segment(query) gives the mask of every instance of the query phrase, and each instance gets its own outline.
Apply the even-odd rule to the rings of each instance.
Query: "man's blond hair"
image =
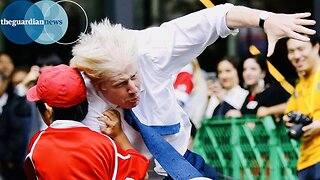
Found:
[[[70,66],[77,68],[77,69],[85,72],[91,79],[96,80],[101,80],[107,76],[113,76],[122,71],[126,65],[136,63],[137,57],[137,46],[136,42],[135,37],[132,30],[125,29],[119,24],[112,25],[107,18],[99,23],[91,23],[91,32],[87,34],[82,34],[79,41],[73,48],[72,52],[74,57],[70,60]]]

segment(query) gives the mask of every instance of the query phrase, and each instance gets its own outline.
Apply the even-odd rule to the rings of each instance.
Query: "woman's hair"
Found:
[[[239,59],[235,57],[227,56],[223,58],[218,61],[216,68],[217,75],[218,77],[218,66],[221,62],[226,61],[230,63],[234,67],[237,72],[237,74],[239,81],[242,80],[238,77],[241,77],[239,69]]]
[[[237,70],[238,70],[239,62],[239,60],[235,57],[231,57],[227,56],[223,58],[218,61],[217,66],[218,68],[218,66],[222,61],[226,61],[232,64],[233,67]],[[216,71],[218,70],[217,68]]]
[[[319,44],[320,47],[320,36],[319,34],[314,34],[316,35],[309,36],[311,44],[313,45],[311,46],[316,46],[314,45]],[[320,56],[320,48],[319,49],[319,52],[318,52]]]
[[[87,34],[82,34],[78,43],[74,46],[72,51],[74,56],[70,62],[70,66],[74,67],[81,71],[84,71],[93,82],[97,82],[106,76],[112,76],[117,75],[117,72],[122,71],[124,67],[129,64],[135,64],[137,59],[137,45],[135,37],[132,30],[124,29],[120,24],[112,25],[107,18],[100,23],[95,23],[91,24],[91,32]]]

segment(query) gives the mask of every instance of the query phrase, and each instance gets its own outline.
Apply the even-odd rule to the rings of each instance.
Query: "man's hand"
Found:
[[[269,57],[273,54],[277,41],[282,38],[287,37],[303,41],[309,41],[309,39],[306,35],[305,37],[304,34],[308,35],[312,35],[316,33],[316,31],[305,27],[303,26],[313,25],[317,22],[313,21],[315,20],[303,19],[308,17],[312,14],[310,13],[305,13],[287,14],[283,14],[269,13],[270,17],[266,20],[264,26],[264,30],[267,35],[268,43],[268,52],[267,56]]]
[[[262,106],[258,108],[257,111],[256,115],[259,119],[260,118],[270,115],[269,110],[269,108],[267,107]]]
[[[22,83],[25,87],[25,88],[29,89],[32,85],[33,86],[36,81],[40,75],[40,71],[39,73],[40,68],[37,66],[35,65],[31,67],[29,72],[22,82]]]
[[[284,115],[283,118],[283,120],[287,128],[289,128],[295,125],[296,125],[296,124],[288,122],[290,121],[290,118],[286,115]]]
[[[303,137],[308,139],[313,138],[313,136],[319,133],[320,131],[320,121],[316,121],[318,120],[314,121],[310,124],[303,127],[302,130],[304,132]]]
[[[212,85],[211,89],[212,91],[212,92],[217,98],[219,101],[220,102],[222,102],[224,97],[226,93],[226,92],[222,87],[220,83],[216,82]]]
[[[242,116],[242,114],[239,110],[235,109],[232,109],[228,111],[225,115],[227,117],[229,117],[238,118]]]

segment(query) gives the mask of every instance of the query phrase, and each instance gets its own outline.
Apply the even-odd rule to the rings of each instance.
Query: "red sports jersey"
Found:
[[[108,137],[93,131],[86,127],[54,128],[50,127],[45,130],[35,134],[30,143],[28,148],[28,152],[25,163],[25,170],[29,179],[99,179],[108,180],[120,179],[122,180],[127,178],[138,179],[144,179],[148,166],[149,160],[134,149],[127,150],[125,151],[118,147],[113,140]]]

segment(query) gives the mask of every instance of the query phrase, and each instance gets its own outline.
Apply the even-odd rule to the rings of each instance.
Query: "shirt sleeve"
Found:
[[[286,114],[291,111],[296,111],[297,110],[296,103],[296,99],[294,93],[289,99],[287,105],[287,109],[286,107],[285,114]]]
[[[215,42],[219,37],[226,37],[233,32],[227,27],[226,20],[226,13],[234,6],[231,4],[223,4],[225,5],[220,5],[193,13],[162,24],[160,27],[147,28],[146,30],[136,31],[136,34],[139,46],[140,59],[143,67],[153,68],[157,75],[167,78],[178,72],[183,67],[189,63],[203,52],[205,48]]]

